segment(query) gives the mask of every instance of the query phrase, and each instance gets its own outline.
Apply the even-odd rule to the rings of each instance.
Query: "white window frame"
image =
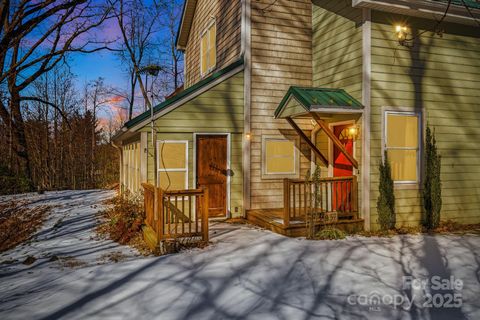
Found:
[[[416,180],[394,180],[394,185],[417,185],[421,183],[421,162],[423,127],[422,123],[423,123],[422,113],[420,112],[411,111],[385,110],[383,113],[383,122],[384,124],[382,140],[383,140],[382,147],[382,161],[384,161],[385,151],[392,150],[414,150],[417,152],[416,171]],[[409,147],[387,147],[388,115],[413,116],[417,117],[418,121],[417,134],[418,135],[417,148]]]
[[[189,176],[189,171],[188,152],[189,144],[188,146],[189,140],[157,140],[157,172],[156,177],[157,181],[157,185],[160,186],[160,172],[185,172],[185,190],[189,188],[188,178]],[[179,168],[169,169],[160,167],[161,161],[161,147],[160,147],[162,143],[168,144],[169,143],[185,143],[185,168]],[[173,190],[172,188],[168,190]]]
[[[281,136],[267,135],[263,135],[262,138],[262,179],[272,179],[295,178],[299,178],[300,169],[299,158],[299,140],[297,136],[293,139],[289,139]],[[266,163],[266,145],[267,141],[273,141],[271,140],[278,141],[285,141],[294,142],[294,172],[268,173]]]
[[[131,192],[137,192],[140,188],[140,171],[141,161],[137,157],[137,152],[140,152],[140,142],[137,141],[122,145],[122,183],[125,189]]]
[[[201,77],[204,77],[209,74],[215,69],[217,62],[217,34],[216,21],[214,18],[200,34],[200,67],[200,71]],[[202,52],[202,40],[203,36],[214,26],[215,26],[215,43],[213,47],[215,48],[215,63],[211,66],[209,67],[207,63],[207,70],[204,71],[206,72],[202,72],[203,57]],[[210,52],[210,38],[211,37],[207,36],[207,50],[205,56],[208,57]]]

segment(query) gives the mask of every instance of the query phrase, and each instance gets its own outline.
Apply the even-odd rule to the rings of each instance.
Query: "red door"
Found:
[[[348,183],[340,181],[333,182],[333,200],[332,198],[333,209],[340,212],[350,210],[346,207],[351,202],[346,199],[350,199],[351,185]],[[338,177],[353,176],[353,166],[341,151],[334,144],[333,151],[333,176]],[[345,147],[348,153],[353,156],[353,139],[348,137],[348,129],[350,125],[338,125],[333,128],[334,133]]]

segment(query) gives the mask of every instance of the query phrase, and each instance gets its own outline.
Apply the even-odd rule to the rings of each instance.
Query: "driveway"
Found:
[[[109,191],[93,190],[56,192],[29,196],[39,204],[49,203],[56,205],[50,217],[33,241],[0,255],[0,319],[246,319],[480,319],[480,237],[476,235],[410,235],[381,238],[352,237],[339,241],[312,241],[288,238],[246,225],[211,224],[212,245],[206,248],[189,250],[178,254],[159,257],[142,257],[134,250],[106,240],[97,239],[94,230],[96,224],[95,213],[103,208],[102,201],[114,195]],[[37,259],[30,265],[21,264],[28,255]]]

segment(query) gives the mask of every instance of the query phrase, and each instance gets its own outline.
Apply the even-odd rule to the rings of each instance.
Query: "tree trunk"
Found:
[[[16,144],[15,152],[17,156],[20,161],[20,165],[23,172],[27,179],[32,183],[32,179],[30,163],[30,158],[29,158],[27,141],[25,133],[25,127],[22,115],[20,109],[20,95],[18,91],[13,86],[9,86],[11,98],[10,103],[10,109],[12,113],[13,121],[12,132],[16,138]]]

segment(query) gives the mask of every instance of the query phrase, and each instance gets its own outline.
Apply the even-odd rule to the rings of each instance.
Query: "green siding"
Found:
[[[357,100],[361,101],[362,77],[362,30],[360,26],[362,10],[351,7],[351,4],[347,1],[318,1],[313,1],[313,8],[312,25],[313,31],[312,35],[313,57],[313,87],[319,87],[343,89]]]
[[[194,133],[230,133],[231,145],[230,151],[231,157],[231,169],[234,174],[231,178],[231,197],[230,205],[233,216],[241,216],[243,209],[243,183],[242,160],[243,118],[243,71],[226,80],[197,97],[156,120],[157,140],[187,140],[189,153],[189,188],[194,188],[194,165],[193,161],[194,149]],[[150,183],[154,182],[155,170],[151,137],[149,133],[148,138],[147,176]],[[150,132],[150,124],[139,130]],[[238,207],[238,213],[235,212],[235,207]]]
[[[159,131],[176,132],[243,132],[243,100],[244,96],[243,89],[243,71],[236,75],[226,80],[178,108],[156,120],[155,124]],[[147,126],[141,130],[149,130]]]
[[[372,179],[371,188],[372,227],[377,228],[376,200],[378,196],[378,163],[381,159],[382,147],[382,110],[389,109],[408,108],[422,111],[426,123],[435,128],[439,150],[442,156],[442,166],[443,198],[442,219],[454,219],[461,223],[480,223],[480,154],[478,150],[478,143],[480,136],[478,125],[480,118],[478,111],[480,96],[480,38],[474,36],[475,28],[450,24],[442,25],[445,31],[441,37],[428,32],[422,34],[413,48],[399,46],[393,31],[393,25],[397,21],[406,21],[403,17],[373,11],[372,16],[372,63],[371,174]],[[418,186],[408,189],[396,188],[397,225],[416,225],[420,222],[422,213],[421,192]],[[409,27],[420,32],[426,29],[431,29],[435,21],[409,18],[408,23]]]

